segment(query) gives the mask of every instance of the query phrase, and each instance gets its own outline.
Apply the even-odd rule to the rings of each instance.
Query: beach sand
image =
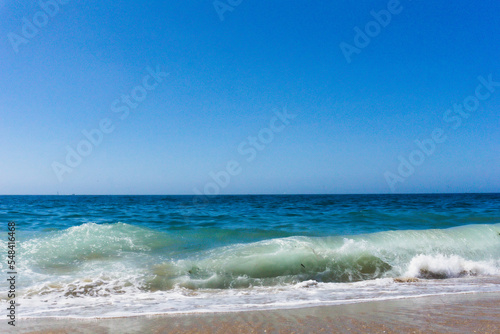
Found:
[[[19,319],[15,331],[8,327],[6,332],[19,333],[141,333],[352,333],[500,333],[500,293],[465,294],[448,295],[381,301],[373,301],[361,303],[283,310],[257,311],[226,313],[183,314],[100,319],[63,319],[59,318],[31,319]],[[4,319],[1,328],[6,329],[6,323]]]

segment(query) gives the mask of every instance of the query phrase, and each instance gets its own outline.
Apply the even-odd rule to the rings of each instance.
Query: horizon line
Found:
[[[448,195],[471,194],[500,194],[500,192],[415,192],[413,193],[289,193],[291,194],[283,193],[259,193],[237,194],[219,194],[215,195],[207,194],[209,195],[201,194],[203,195],[191,194],[0,194],[0,196],[194,196],[198,197],[237,196],[309,196],[326,196],[333,195],[331,196],[346,195]]]

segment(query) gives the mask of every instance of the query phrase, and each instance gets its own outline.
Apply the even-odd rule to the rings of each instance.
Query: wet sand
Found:
[[[226,313],[192,314],[142,316],[122,318],[98,319],[19,319],[15,330],[6,327],[6,319],[0,326],[0,331],[10,333],[58,333],[188,333],[367,333],[500,333],[500,293],[478,293],[414,298],[385,301],[375,301],[353,304],[285,310],[258,311]]]

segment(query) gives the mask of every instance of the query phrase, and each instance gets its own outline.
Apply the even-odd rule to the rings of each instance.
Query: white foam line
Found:
[[[19,319],[43,319],[47,318],[54,319],[103,319],[126,318],[146,316],[152,316],[190,314],[223,313],[247,312],[254,311],[277,310],[283,310],[315,307],[322,306],[344,305],[371,302],[372,301],[383,301],[416,298],[438,296],[483,293],[491,293],[500,292],[500,291],[491,291],[487,292],[479,290],[468,290],[470,291],[450,292],[436,293],[415,295],[411,295],[384,297],[365,298],[357,299],[351,299],[331,301],[316,301],[314,304],[309,301],[300,302],[297,304],[292,305],[282,304],[284,307],[266,307],[261,304],[253,304],[256,305],[260,305],[255,308],[234,309],[235,304],[230,306],[234,308],[232,310],[210,309],[205,308],[196,310],[188,311],[154,312],[136,313],[105,316],[49,316],[38,317],[28,316],[19,316]],[[246,307],[251,304],[245,304]],[[277,304],[272,305],[276,306]]]

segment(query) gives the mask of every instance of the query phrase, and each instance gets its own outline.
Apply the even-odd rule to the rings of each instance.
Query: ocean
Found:
[[[500,194],[394,194],[390,195],[251,195],[206,197],[186,196],[0,196],[0,242],[4,255],[1,263],[0,305],[3,310],[8,304],[7,260],[8,222],[16,223],[16,317],[21,318],[57,317],[88,318],[118,317],[151,314],[218,312],[294,308],[435,295],[500,291]]]

